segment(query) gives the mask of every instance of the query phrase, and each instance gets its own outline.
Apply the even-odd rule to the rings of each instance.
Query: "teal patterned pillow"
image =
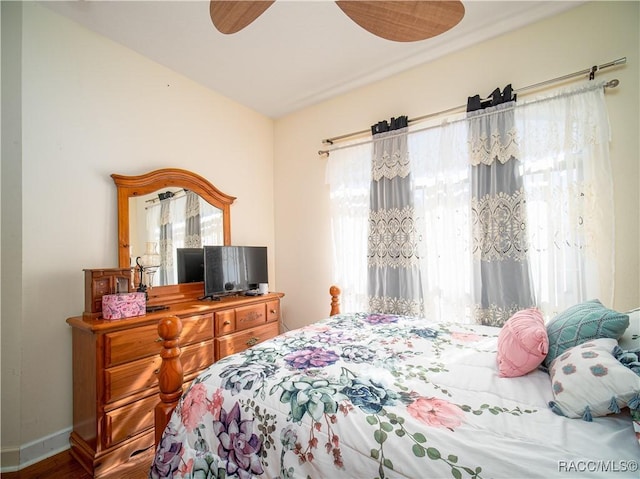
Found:
[[[570,348],[593,339],[608,338],[619,339],[623,334],[629,325],[629,316],[607,308],[602,305],[599,300],[591,300],[571,307],[559,314],[547,324],[547,331],[549,343],[548,353],[543,363],[545,367],[549,368],[554,359]]]

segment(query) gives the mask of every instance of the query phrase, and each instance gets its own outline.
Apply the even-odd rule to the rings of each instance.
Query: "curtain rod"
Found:
[[[559,82],[580,76],[589,75],[589,79],[593,80],[596,72],[602,70],[619,65],[625,64],[627,60],[625,56],[616,60],[605,63],[601,65],[595,65],[586,69],[530,85],[524,87],[514,91],[515,94],[520,94],[526,91],[536,89],[551,84]],[[466,109],[467,105],[461,105],[437,112],[416,117],[408,120],[408,124],[415,123],[443,115],[457,112]],[[360,131],[329,138],[321,140],[323,144],[333,145],[336,142],[358,137],[370,133],[370,129]],[[326,156],[331,150],[318,150],[319,156]],[[613,80],[606,85],[613,87],[618,86],[618,80]]]
[[[156,197],[146,200],[145,199],[145,203],[153,203],[152,205],[145,207],[146,208],[155,206],[155,203],[159,203],[161,201],[160,195],[168,193],[173,193],[165,198],[165,200],[173,201],[185,196],[188,190],[183,188],[173,191],[168,190],[164,192],[157,194]]]
[[[377,141],[372,135],[370,139],[365,139],[359,142],[351,143],[345,145],[332,147],[326,150],[319,150],[318,154],[323,157],[328,157],[331,152],[371,143]],[[616,88],[620,82],[616,78],[605,82],[594,83],[588,87],[595,88]],[[470,119],[467,117],[460,117],[452,120],[446,118],[442,122],[451,125],[460,122],[465,122]],[[432,125],[414,129],[409,133],[415,133],[441,127],[442,123],[438,125],[434,124]],[[472,117],[475,119],[486,116],[490,116],[499,113],[496,111],[478,113]],[[550,98],[542,97],[544,98],[533,99],[523,104],[527,105],[546,101]],[[386,139],[392,138],[403,134],[399,129],[397,133],[387,132],[388,136],[385,136]],[[502,112],[516,108],[518,108],[514,105],[512,105],[507,108],[500,110]]]

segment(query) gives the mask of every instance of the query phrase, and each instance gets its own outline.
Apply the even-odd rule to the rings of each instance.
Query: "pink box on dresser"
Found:
[[[144,315],[146,314],[146,301],[145,294],[140,292],[132,292],[130,293],[109,294],[102,296],[102,315],[104,319],[121,319]]]

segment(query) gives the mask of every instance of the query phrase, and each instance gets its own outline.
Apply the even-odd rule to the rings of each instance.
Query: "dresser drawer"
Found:
[[[132,362],[105,370],[105,403],[112,402],[137,392],[153,387],[157,386],[157,375],[161,362],[161,357],[157,354],[154,356],[145,358]]]
[[[87,300],[90,302],[91,308],[89,311],[94,312],[102,312],[102,296],[108,294],[115,292],[112,288],[112,282],[110,276],[101,276],[94,278],[91,282],[91,290],[93,290],[93,298]]]
[[[221,336],[230,333],[234,332],[236,327],[235,318],[235,309],[227,310],[215,313],[215,336]]]
[[[183,374],[185,377],[197,371],[205,368],[211,365],[214,361],[214,343],[212,339],[210,339],[204,342],[190,345],[186,347],[182,348],[181,361],[183,368]]]
[[[274,301],[270,301],[266,303],[267,318],[267,322],[278,321],[280,317],[280,301],[275,299]]]
[[[159,354],[161,347],[161,343],[157,330],[157,324],[154,324],[111,333],[105,334],[105,368],[142,358]],[[181,346],[213,338],[213,313],[181,317],[183,327],[180,339]]]
[[[180,318],[183,326],[180,338],[180,345],[185,346],[189,344],[204,341],[213,338],[213,316],[212,312],[207,314],[196,315]]]
[[[161,357],[157,354],[154,356],[142,359],[122,365],[116,366],[105,370],[105,403],[109,403],[152,387],[156,388],[158,380],[157,376],[161,362]],[[183,367],[183,371],[185,375],[208,366],[214,361],[214,349],[212,339],[204,342],[190,345],[181,348],[181,360]]]
[[[155,394],[148,397],[123,407],[116,409],[105,414],[104,432],[104,447],[108,448],[145,430],[153,427],[154,423],[154,411],[155,407],[159,402],[159,396]]]
[[[236,331],[243,330],[265,324],[267,320],[266,317],[266,307],[265,303],[255,305],[235,308],[235,319]]]
[[[105,357],[105,367],[108,367],[141,358],[159,354],[161,348],[161,344],[158,340],[157,325],[154,324],[106,334],[104,340],[105,347],[104,351]]]
[[[216,360],[220,359],[234,353],[240,352],[254,345],[279,335],[279,325],[276,321],[265,325],[242,331],[219,338],[216,338]]]

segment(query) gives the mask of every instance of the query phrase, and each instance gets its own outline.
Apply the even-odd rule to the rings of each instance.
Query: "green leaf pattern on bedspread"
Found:
[[[265,468],[278,469],[280,478],[312,477],[298,470],[304,463],[331,462],[337,476],[349,468],[343,435],[349,434],[354,422],[366,424],[369,436],[360,436],[358,441],[367,441],[370,459],[378,464],[376,478],[397,477],[395,472],[403,459],[394,455],[401,449],[422,460],[441,464],[440,475],[449,474],[455,478],[482,478],[482,464],[464,464],[462,451],[445,450],[431,439],[430,432],[443,429],[452,434],[474,416],[507,414],[515,416],[537,412],[486,404],[457,404],[455,393],[433,379],[435,375],[448,372],[442,357],[447,350],[462,348],[471,352],[487,333],[477,333],[472,326],[435,324],[398,316],[363,314],[340,315],[302,329],[302,333],[286,334],[236,355],[221,360],[196,379],[183,397],[164,434],[149,476],[153,478],[238,478],[266,477]],[[411,387],[416,381],[424,385],[419,394]],[[217,376],[217,387],[206,386]],[[423,355],[425,341],[429,349],[428,357]],[[365,374],[370,369],[376,376]],[[422,349],[413,347],[418,341]]]

